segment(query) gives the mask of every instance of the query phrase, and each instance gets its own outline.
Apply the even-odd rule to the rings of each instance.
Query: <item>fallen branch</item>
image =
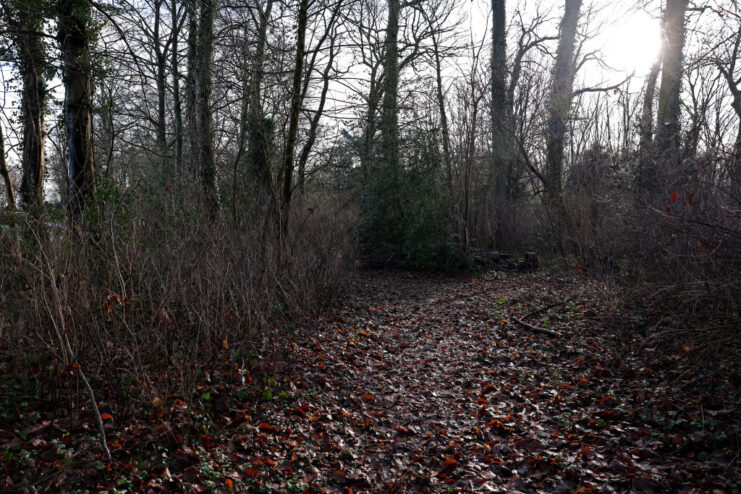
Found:
[[[567,300],[565,301],[560,301],[541,308],[536,309],[525,315],[522,319],[527,319],[531,317],[551,309],[571,302],[571,300]]]
[[[551,336],[560,337],[564,335],[557,331],[531,325],[521,320],[516,317],[512,317],[513,320],[522,326],[532,331],[541,333],[546,334]]]

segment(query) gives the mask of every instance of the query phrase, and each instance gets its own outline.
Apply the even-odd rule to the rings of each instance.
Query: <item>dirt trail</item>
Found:
[[[732,489],[735,441],[721,423],[732,411],[716,408],[714,427],[702,426],[699,406],[660,382],[645,362],[623,351],[631,345],[645,346],[641,355],[651,354],[650,343],[637,340],[617,344],[615,333],[605,323],[627,317],[602,300],[599,283],[575,276],[490,274],[470,279],[441,279],[395,273],[362,274],[355,293],[296,348],[298,367],[294,369],[296,397],[304,406],[306,419],[290,425],[293,433],[303,438],[287,456],[315,489],[366,491],[542,491],[557,492],[626,491],[658,492],[689,487]],[[513,316],[563,332],[562,339],[533,333],[513,322]]]
[[[681,358],[651,346],[654,340],[626,330],[640,322],[628,308],[606,301],[600,284],[579,275],[491,273],[467,278],[443,278],[391,272],[358,273],[333,307],[275,342],[287,350],[278,362],[248,360],[228,345],[187,401],[174,389],[156,406],[124,413],[118,408],[105,424],[115,460],[109,465],[102,463],[96,434],[86,420],[69,432],[33,413],[24,438],[17,431],[0,429],[0,446],[9,467],[0,467],[0,491],[54,491],[97,486],[95,490],[151,492],[740,492],[738,387],[718,377],[704,379],[704,387],[682,388],[688,369]],[[514,319],[563,333],[562,338],[534,333]]]

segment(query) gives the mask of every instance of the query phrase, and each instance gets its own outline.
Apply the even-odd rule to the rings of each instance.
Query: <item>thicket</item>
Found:
[[[343,213],[325,206],[295,212],[289,232],[280,232],[272,217],[256,206],[238,227],[228,218],[214,220],[200,201],[189,201],[183,189],[160,193],[135,189],[122,196],[111,184],[100,188],[95,202],[78,222],[70,223],[65,214],[50,207],[41,222],[24,213],[6,213],[0,231],[0,367],[2,375],[61,385],[59,379],[71,364],[83,365],[97,388],[122,397],[133,390],[146,401],[171,389],[187,399],[211,361],[225,359],[249,366],[280,351],[280,335],[329,302],[341,285],[351,247],[345,230]],[[74,360],[65,355],[65,340],[69,341]]]

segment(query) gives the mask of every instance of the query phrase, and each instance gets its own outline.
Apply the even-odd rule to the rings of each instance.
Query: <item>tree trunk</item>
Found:
[[[198,4],[199,0],[185,0],[186,12],[188,19],[187,56],[187,72],[185,82],[185,98],[188,130],[189,146],[189,162],[190,172],[195,176],[197,171],[197,167],[196,163],[199,155],[199,137],[197,133],[196,110],[196,88],[198,72],[197,68],[198,44]]]
[[[161,10],[163,0],[155,0],[154,19],[153,42],[155,50],[156,74],[157,102],[157,125],[156,134],[158,155],[160,167],[159,171],[161,180],[164,186],[170,177],[168,171],[168,149],[166,135],[166,74],[167,66],[166,51],[162,49],[160,42]]]
[[[238,125],[238,144],[237,151],[232,168],[232,214],[235,225],[238,224],[238,197],[240,188],[239,173],[239,168],[242,163],[245,148],[248,118],[250,86],[250,80],[248,66],[248,52],[247,43],[245,43],[243,49],[240,75],[242,86],[241,90],[240,113]]]
[[[440,113],[440,121],[442,137],[444,166],[445,166],[448,201],[452,206],[453,196],[453,186],[452,165],[450,143],[450,134],[444,95],[442,75],[442,63],[439,44],[437,39],[433,34],[432,39],[435,68],[436,86],[436,94],[438,106],[438,110]]]
[[[370,86],[368,96],[367,110],[363,132],[361,163],[364,181],[367,184],[369,177],[369,170],[374,157],[374,151],[375,137],[377,129],[377,116],[379,104],[381,104],[382,91],[377,76],[377,70],[375,67],[371,70],[370,79]]]
[[[318,107],[311,119],[307,139],[299,154],[297,186],[300,194],[303,195],[306,176],[306,167],[309,155],[315,142],[318,128],[324,109],[329,88],[330,76],[334,66],[334,61],[336,54],[335,45],[337,34],[335,27],[338,16],[343,5],[343,0],[339,0],[334,7],[324,32],[313,48],[313,53],[305,70],[306,74],[301,92],[301,104],[303,105],[311,80],[311,75],[316,65],[316,59],[325,41],[330,38],[329,58],[322,74],[322,89]]]
[[[667,0],[666,8],[663,21],[664,45],[664,52],[657,118],[657,149],[666,180],[679,167],[681,139],[680,131],[681,103],[680,97],[682,70],[683,49],[685,37],[685,15],[689,0]]]
[[[177,18],[177,0],[172,0],[171,8],[173,19],[173,23],[171,55],[171,69],[173,80],[173,109],[175,124],[175,153],[174,157],[175,173],[179,177],[182,172],[183,138],[183,129],[182,112],[180,92],[180,82],[178,44],[178,40],[180,32],[180,24]]]
[[[310,126],[307,140],[302,149],[299,158],[298,175],[298,183],[299,189],[303,194],[306,178],[306,167],[311,150],[316,140],[318,125],[323,113],[329,88],[330,78],[330,74],[333,68],[336,54],[335,45],[335,38],[330,39],[329,58],[322,75],[323,80],[323,84],[318,107],[313,116]]]
[[[730,171],[731,193],[737,204],[741,204],[741,103],[737,112],[739,117],[739,121],[736,139],[734,145],[734,153]]]
[[[256,183],[260,192],[269,192],[271,196],[274,196],[271,159],[272,137],[272,122],[266,120],[263,113],[262,102],[262,87],[263,69],[267,39],[267,29],[270,19],[273,4],[273,0],[267,0],[264,11],[260,9],[260,23],[258,29],[258,37],[253,62],[253,66],[250,84],[250,98],[248,108],[248,120],[247,124],[248,142],[247,165],[249,174]]]
[[[385,164],[393,185],[398,183],[400,169],[400,140],[399,135],[398,112],[399,57],[398,50],[399,18],[401,10],[401,0],[388,0],[388,15],[385,44],[384,79],[382,114],[382,129],[383,155]]]
[[[7,209],[11,211],[15,210],[15,195],[5,156],[5,151],[4,136],[1,125],[0,128],[0,174],[3,178],[5,183],[7,202]]]
[[[507,201],[511,196],[508,190],[510,180],[511,156],[510,118],[512,112],[508,105],[508,99],[506,81],[507,70],[506,63],[506,9],[505,0],[492,0],[492,22],[491,89],[492,153],[492,160],[490,174],[493,178],[494,192],[493,202],[496,206],[495,210],[496,218],[496,231],[495,235],[496,245],[501,249],[504,245],[504,234],[506,222]]]
[[[638,185],[641,190],[647,190],[653,184],[655,184],[655,169],[653,161],[654,155],[654,144],[653,140],[654,122],[654,115],[653,111],[655,98],[656,87],[661,64],[659,59],[653,65],[648,76],[645,91],[639,129],[640,138],[639,143],[639,158]]]
[[[730,184],[730,193],[731,199],[741,205],[741,92],[740,81],[735,77],[737,64],[739,60],[739,54],[741,50],[741,24],[739,26],[727,64],[720,61],[716,62],[717,67],[725,79],[732,96],[732,100],[731,105],[739,120],[737,134],[733,149],[733,155],[731,158],[728,171]]]
[[[16,46],[19,59],[18,66],[22,81],[21,116],[23,124],[22,151],[21,157],[22,169],[21,195],[24,206],[30,208],[43,203],[43,190],[45,167],[45,143],[46,135],[44,121],[44,113],[46,101],[46,84],[44,78],[45,57],[41,39],[42,18],[34,9],[21,2],[14,9],[9,5],[2,4],[7,23],[15,32],[11,37]]]
[[[198,32],[197,56],[196,105],[196,134],[199,140],[198,151],[198,168],[204,201],[211,214],[215,215],[218,210],[219,206],[216,188],[216,174],[214,157],[212,119],[210,100],[212,89],[212,72],[211,68],[214,42],[214,22],[217,11],[217,0],[201,0],[200,14]]]
[[[283,160],[283,207],[282,224],[284,233],[288,225],[293,186],[292,182],[293,178],[295,147],[298,129],[298,124],[301,106],[301,86],[303,71],[303,64],[305,52],[305,38],[307,23],[309,0],[300,0],[298,16],[297,44],[295,57],[288,132]]]
[[[69,208],[73,215],[79,215],[85,208],[87,201],[95,195],[95,169],[93,148],[92,81],[91,73],[90,34],[88,23],[91,17],[90,3],[85,0],[68,0],[60,3],[59,36],[61,45],[63,69],[63,82],[65,89],[64,116],[67,135],[67,169],[70,181]]]
[[[560,35],[552,81],[552,85],[548,111],[546,131],[547,148],[546,169],[547,187],[554,199],[561,195],[561,179],[564,157],[564,150],[568,116],[572,100],[573,91],[575,39],[581,4],[581,0],[565,0],[565,12],[560,25]]]
[[[565,0],[565,12],[560,25],[560,34],[552,80],[552,84],[546,126],[546,169],[544,186],[547,194],[549,213],[553,218],[554,233],[555,239],[563,249],[562,244],[566,219],[566,213],[562,196],[562,175],[565,141],[567,129],[567,122],[573,96],[575,41],[582,0]]]

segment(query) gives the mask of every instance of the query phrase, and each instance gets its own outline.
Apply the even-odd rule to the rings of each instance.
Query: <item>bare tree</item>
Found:
[[[653,159],[654,157],[654,111],[656,91],[656,87],[661,66],[661,59],[659,58],[652,66],[646,80],[646,86],[644,94],[639,129],[639,157],[638,182],[640,188],[645,189],[655,182]]]
[[[731,107],[738,118],[738,127],[733,148],[732,160],[729,169],[729,176],[732,188],[731,189],[734,196],[737,200],[741,201],[741,77],[738,76],[738,59],[741,54],[740,50],[741,46],[741,17],[738,17],[738,28],[725,61],[718,60],[716,64],[726,83],[732,97]]]
[[[685,14],[690,0],[667,0],[662,27],[664,35],[664,51],[662,63],[662,71],[657,118],[657,131],[656,135],[657,151],[667,171],[670,171],[678,166],[679,162],[681,140],[680,127],[681,105],[680,95],[681,87],[683,50],[685,38]]]
[[[511,132],[510,119],[512,114],[507,95],[506,14],[505,0],[491,0],[492,14],[491,90],[492,165],[490,173],[493,178],[493,186],[496,220],[496,243],[501,247],[504,241],[502,237],[504,230],[506,201],[512,194],[508,190],[509,178],[511,165],[510,160]]]
[[[297,18],[297,37],[291,96],[291,101],[288,134],[284,151],[283,164],[283,207],[282,224],[284,232],[288,225],[293,187],[293,175],[295,148],[298,124],[301,108],[301,90],[305,52],[305,40],[308,14],[309,0],[300,0]]]
[[[268,191],[274,196],[271,160],[271,144],[272,122],[266,120],[264,114],[262,93],[263,75],[267,42],[267,31],[273,6],[273,0],[266,0],[264,8],[258,1],[256,5],[259,16],[256,46],[252,62],[252,74],[250,78],[247,129],[249,145],[247,159],[248,168],[252,177],[263,191]]]
[[[28,207],[37,206],[43,204],[45,165],[45,147],[46,133],[44,119],[47,91],[44,73],[46,69],[45,52],[42,42],[44,14],[44,5],[40,3],[30,3],[14,0],[1,0],[0,5],[4,19],[8,25],[15,49],[22,83],[21,114],[23,128],[21,197],[24,205]]]
[[[172,74],[172,85],[175,141],[174,160],[175,174],[179,176],[182,172],[183,162],[183,140],[184,128],[182,116],[182,105],[180,91],[179,46],[179,38],[183,23],[186,18],[183,8],[178,9],[178,0],[171,0],[170,10],[173,24],[170,38],[171,46],[170,70]]]
[[[567,120],[574,94],[573,87],[575,71],[574,61],[575,53],[575,40],[581,5],[581,0],[565,0],[565,10],[560,27],[560,34],[551,86],[551,90],[546,127],[546,147],[547,155],[546,159],[545,188],[549,197],[551,212],[556,217],[554,221],[556,238],[560,240],[562,224],[565,218],[563,207],[561,182],[564,157],[564,150],[567,127]]]
[[[213,124],[210,102],[212,90],[212,70],[211,66],[214,46],[214,22],[217,12],[217,0],[200,0],[200,9],[198,31],[197,46],[196,111],[196,134],[198,138],[198,169],[205,203],[213,215],[219,209],[219,203],[216,188],[216,168],[214,159]]]
[[[323,33],[312,50],[312,54],[308,61],[304,81],[301,98],[303,105],[311,79],[311,73],[315,70],[317,62],[317,56],[328,38],[330,43],[325,67],[321,73],[322,86],[319,97],[319,102],[310,119],[308,135],[299,155],[298,172],[298,188],[303,194],[306,178],[306,169],[309,156],[316,141],[320,121],[323,116],[329,90],[332,73],[336,71],[335,61],[339,51],[339,34],[338,25],[339,15],[344,5],[344,0],[337,0],[328,19],[324,16],[320,16],[324,21],[324,28]]]
[[[400,145],[398,111],[399,57],[398,48],[399,22],[402,6],[401,0],[387,0],[388,12],[385,43],[384,69],[382,115],[382,135],[384,163],[392,177],[396,177],[399,171],[400,163]]]
[[[95,169],[93,143],[93,130],[92,99],[93,91],[90,44],[91,40],[90,24],[91,16],[91,4],[86,0],[69,0],[59,4],[59,38],[62,50],[63,72],[63,81],[65,89],[64,115],[67,134],[67,168],[70,180],[69,209],[74,214],[79,214],[84,210],[87,202],[95,193]]]

